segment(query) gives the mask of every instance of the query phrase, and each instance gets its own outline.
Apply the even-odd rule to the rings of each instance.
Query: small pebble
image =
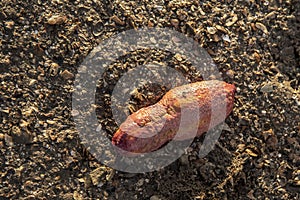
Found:
[[[73,73],[69,72],[68,70],[64,70],[60,75],[64,78],[63,79],[67,80],[71,79],[75,78],[74,77]]]
[[[160,200],[162,199],[158,197],[160,196],[154,195],[150,197],[150,200]]]

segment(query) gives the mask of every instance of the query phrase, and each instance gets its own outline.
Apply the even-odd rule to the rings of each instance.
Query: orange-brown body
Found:
[[[211,81],[202,81],[176,87],[167,92],[160,101],[153,105],[143,108],[132,114],[122,123],[120,127],[114,135],[112,139],[112,143],[117,146],[126,151],[137,153],[144,153],[153,151],[159,148],[167,142],[173,139],[182,140],[193,138],[195,135],[192,130],[194,126],[198,127],[196,136],[200,136],[211,128],[223,122],[233,109],[235,86],[222,81],[215,80]],[[182,109],[187,113],[194,113],[196,109],[200,109],[196,112],[200,115],[196,120],[194,116],[186,117],[181,121]],[[181,122],[182,123],[184,124],[183,131],[180,135],[176,135]],[[212,105],[214,114],[212,117]]]

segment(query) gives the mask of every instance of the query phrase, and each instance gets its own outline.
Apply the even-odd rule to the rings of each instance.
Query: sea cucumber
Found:
[[[163,145],[174,138],[177,133],[178,128],[181,122],[182,113],[180,109],[185,108],[187,112],[192,111],[190,112],[196,111],[193,109],[199,109],[199,121],[192,116],[184,120],[188,120],[185,127],[183,127],[185,131],[184,135],[176,136],[175,140],[185,140],[193,137],[189,130],[196,124],[198,128],[196,136],[200,136],[211,128],[219,124],[224,121],[226,117],[230,114],[233,108],[234,100],[235,86],[222,81],[214,80],[191,83],[173,88],[166,93],[158,103],[141,109],[128,116],[126,120],[121,125],[112,138],[112,144],[124,150],[135,153],[147,153],[158,149]],[[215,114],[212,119],[212,105]]]

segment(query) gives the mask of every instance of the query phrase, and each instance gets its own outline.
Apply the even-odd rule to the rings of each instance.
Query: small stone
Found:
[[[177,28],[179,24],[179,20],[177,19],[171,19],[170,21],[173,26]]]
[[[125,25],[125,22],[118,17],[119,16],[113,15],[110,19],[116,23],[117,24],[122,26]]]
[[[54,120],[47,120],[46,122],[51,125],[58,123]]]
[[[253,56],[253,58],[257,61],[255,62],[260,62],[261,58],[260,54],[256,52],[254,52],[252,56]]]
[[[73,195],[73,199],[76,200],[83,200],[84,199],[81,194],[77,191],[74,191]]]
[[[11,136],[7,134],[5,134],[5,142],[7,146],[14,146],[13,140]]]
[[[71,200],[75,199],[78,200],[75,198],[73,198],[73,194],[71,193],[67,193],[65,194],[61,197],[65,200]],[[76,192],[76,191],[75,190],[75,192]]]
[[[58,72],[59,69],[59,65],[56,63],[51,63],[49,71],[50,71],[50,75],[52,76],[56,76]]]
[[[6,58],[0,59],[0,64],[2,64],[9,65],[11,62],[9,56],[4,57]],[[0,44],[1,46],[1,42],[0,40]]]
[[[144,183],[144,179],[142,178],[141,180],[140,178],[136,184],[137,187],[141,187]]]
[[[79,115],[79,111],[74,109],[71,111],[72,116],[74,117]]]
[[[103,178],[107,173],[107,168],[103,167],[100,167],[94,170],[89,174],[93,185],[97,185],[102,181],[101,179],[105,180],[105,178]]]
[[[96,132],[100,132],[102,130],[102,126],[103,125],[99,124],[96,129]]]
[[[265,33],[266,34],[268,34],[269,33],[265,25],[259,22],[257,22],[256,24],[255,22],[255,27],[259,29]]]
[[[268,83],[264,84],[261,88],[260,91],[264,93],[269,93],[273,91],[274,89],[274,87],[272,83]]]
[[[236,22],[238,19],[237,15],[235,15],[231,18],[227,19],[225,25],[229,27],[233,25],[235,22],[236,24]]]
[[[74,77],[73,73],[69,72],[68,70],[64,70],[60,75],[62,76],[62,78],[66,80],[74,78]]]
[[[81,66],[78,70],[78,73],[86,73],[87,71],[87,67],[85,65]]]
[[[20,136],[21,135],[21,131],[19,127],[15,126],[13,126],[11,130],[13,135]]]
[[[214,34],[218,31],[217,30],[215,27],[207,27],[207,29],[208,33],[213,35]]]
[[[221,31],[226,34],[228,33],[228,29],[227,31],[223,26],[217,25],[215,26],[217,30],[218,29],[220,31]]]
[[[267,138],[273,135],[274,135],[273,129],[268,129],[270,130],[264,131],[262,133],[263,138],[264,136],[264,140],[267,140]]]
[[[12,29],[15,23],[13,22],[15,21],[7,21],[6,20],[5,25],[8,29]]]
[[[226,73],[226,75],[232,79],[234,78],[235,72],[232,70],[228,70]]]
[[[67,17],[63,15],[59,14],[57,14],[52,16],[47,20],[47,21],[48,24],[52,25],[56,25],[63,24],[67,19]]]
[[[38,81],[36,79],[31,79],[29,82],[29,86],[35,85],[34,84]]]
[[[148,27],[154,27],[154,25],[149,19],[148,22]]]
[[[158,197],[160,196],[154,195],[150,197],[150,200],[160,200],[162,199]]]
[[[247,154],[253,157],[257,157],[259,155],[256,153],[251,149],[248,148],[245,150]]]
[[[103,195],[106,197],[110,196],[108,195],[110,194],[106,191],[103,191]]]
[[[226,42],[231,42],[231,41],[230,37],[226,34],[227,35],[222,35],[222,39]]]
[[[254,190],[250,190],[250,192],[248,192],[247,197],[252,200],[255,200],[256,199],[253,194],[254,192]]]

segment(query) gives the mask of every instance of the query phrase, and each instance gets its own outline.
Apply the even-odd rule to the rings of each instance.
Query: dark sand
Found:
[[[300,0],[258,0],[238,1],[234,0],[186,1],[114,1],[78,0],[74,1],[54,0],[15,1],[1,0],[0,5],[0,184],[0,199],[148,199],[152,200],[197,199],[300,199],[300,120],[299,116],[300,100],[299,86],[300,72]],[[231,129],[223,130],[216,147],[204,159],[197,156],[203,138],[196,138],[188,151],[172,164],[158,171],[141,174],[124,173],[107,167],[92,156],[82,143],[75,127],[71,111],[73,85],[78,68],[90,51],[104,40],[123,31],[141,27],[169,27],[195,39],[212,57],[222,75],[223,80],[236,85],[237,91],[234,111],[225,121]],[[105,82],[99,83],[96,105],[99,122],[110,139],[118,127],[113,119],[109,105],[111,93],[120,76],[129,69],[139,64],[154,61],[163,62],[185,74],[189,81],[201,80],[201,75],[196,72],[188,61],[161,50],[133,51],[132,53],[106,68]],[[147,84],[136,92],[130,102],[129,110],[134,111],[141,107],[155,102],[165,93],[167,88]]]

